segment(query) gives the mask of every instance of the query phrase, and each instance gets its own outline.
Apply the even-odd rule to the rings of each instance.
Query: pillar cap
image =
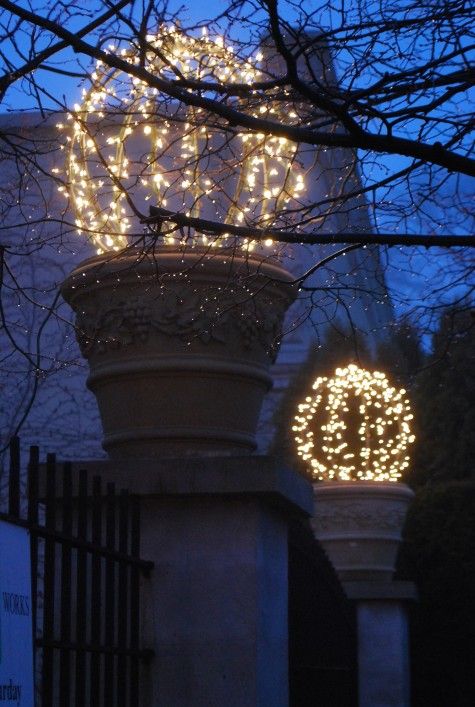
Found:
[[[347,581],[342,583],[345,593],[349,599],[360,600],[381,600],[412,601],[417,600],[418,597],[416,585],[412,582],[408,581]]]
[[[104,482],[113,481],[120,488],[126,488],[131,493],[139,496],[156,497],[197,497],[201,496],[246,497],[257,497],[271,504],[283,507],[287,507],[287,511],[310,517],[314,511],[313,492],[311,483],[294,471],[284,466],[276,459],[270,456],[258,455],[252,456],[243,456],[163,458],[158,460],[102,460],[75,463],[75,467],[88,470],[90,474],[99,474]]]

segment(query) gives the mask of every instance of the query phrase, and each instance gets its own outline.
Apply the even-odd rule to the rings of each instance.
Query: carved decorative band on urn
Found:
[[[291,275],[274,260],[221,250],[214,252],[194,248],[184,251],[166,250],[149,254],[131,250],[91,258],[78,266],[62,285],[62,295],[75,311],[77,337],[82,352],[90,366],[89,386],[96,395],[104,429],[103,446],[112,457],[147,457],[161,455],[221,454],[252,451],[255,447],[255,436],[258,418],[264,395],[272,385],[269,369],[277,354],[284,315],[296,295]]]

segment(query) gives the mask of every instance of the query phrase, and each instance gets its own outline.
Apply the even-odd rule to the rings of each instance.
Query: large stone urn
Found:
[[[364,481],[336,482],[323,482],[314,483],[315,515],[312,521],[315,535],[323,547],[342,581],[387,581],[392,579],[403,526],[408,506],[414,495],[409,487],[401,483]]]
[[[291,276],[276,260],[234,251],[192,248],[179,251],[165,248],[151,253],[129,250],[94,257],[80,264],[62,284],[62,295],[76,313],[76,330],[81,349],[90,366],[88,385],[97,398],[104,431],[103,446],[112,458],[182,455],[243,453],[254,450],[256,428],[263,397],[272,385],[269,370],[278,350],[283,316],[296,295]]]

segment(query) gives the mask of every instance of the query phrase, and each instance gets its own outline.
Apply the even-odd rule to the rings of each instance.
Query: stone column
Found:
[[[89,464],[90,471],[127,488],[141,498],[141,557],[155,562],[151,579],[143,581],[142,647],[153,649],[154,657],[142,673],[142,706],[148,707],[288,707],[288,630],[287,526],[290,515],[311,515],[313,502],[311,485],[292,472],[279,467],[271,458],[246,456],[144,461],[113,461]]]
[[[356,582],[344,582],[344,588],[348,596],[356,601],[358,636],[358,658],[359,702],[360,707],[410,707],[410,673],[408,601],[416,599],[415,586],[410,582]]]
[[[314,531],[337,572],[348,597],[356,601],[358,638],[358,663],[359,707],[410,707],[409,632],[407,601],[416,597],[413,583],[393,581],[396,558],[401,539],[401,533],[408,506],[414,494],[408,487],[400,483],[350,482],[322,482],[314,485],[315,504]]]
[[[289,514],[312,514],[312,490],[310,484],[291,472],[278,468],[267,458],[249,456],[255,445],[255,431],[263,398],[271,383],[269,369],[278,350],[284,314],[296,295],[294,279],[273,259],[227,249],[212,254],[206,248],[185,248],[178,251],[164,249],[152,254],[130,249],[117,254],[106,254],[82,263],[61,286],[64,297],[75,311],[78,340],[91,369],[88,384],[97,397],[104,430],[103,445],[112,460],[95,466],[95,472],[136,494],[141,500],[141,556],[154,562],[152,578],[144,584],[143,647],[151,649],[155,656],[144,676],[141,695],[143,707],[284,707],[288,706],[287,529]]]

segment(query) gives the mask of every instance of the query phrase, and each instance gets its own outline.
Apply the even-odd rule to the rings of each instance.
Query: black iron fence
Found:
[[[4,501],[0,519],[27,528],[31,539],[32,593],[37,707],[69,706],[82,707],[136,707],[139,701],[140,663],[151,656],[140,648],[140,574],[148,575],[153,564],[140,558],[140,524],[138,500],[124,491],[117,493],[113,484],[107,484],[105,492],[100,478],[95,476],[91,482],[84,470],[74,474],[70,463],[58,465],[54,455],[48,454],[45,465],[40,465],[38,447],[31,447],[27,467],[22,474],[19,439],[13,438],[10,447],[10,462],[7,478],[3,480]]]

